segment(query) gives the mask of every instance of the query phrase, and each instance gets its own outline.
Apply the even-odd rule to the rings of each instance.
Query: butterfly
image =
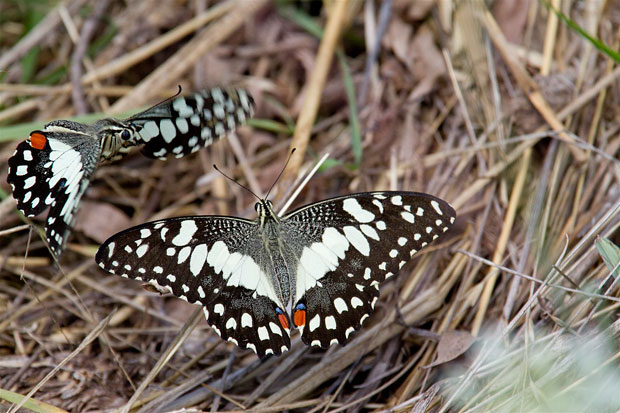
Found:
[[[380,284],[398,272],[415,254],[450,228],[456,217],[454,209],[446,202],[428,194],[412,192],[367,192],[332,198],[304,206],[281,217],[277,216],[270,201],[262,199],[256,204],[257,220],[223,216],[190,216],[158,220],[133,227],[114,235],[102,244],[96,255],[97,264],[107,272],[151,284],[161,291],[167,291],[191,303],[202,305],[207,321],[218,335],[240,347],[252,349],[260,357],[270,354],[279,355],[290,348],[291,328],[299,328],[304,344],[326,348],[334,343],[345,344],[353,332],[359,329],[372,312],[379,295]]]
[[[245,90],[212,88],[186,97],[178,95],[129,118],[122,120],[107,118],[88,125],[66,120],[57,120],[46,124],[42,130],[33,131],[27,139],[19,144],[15,152],[8,162],[9,166],[7,181],[10,185],[19,210],[30,218],[49,208],[45,226],[46,237],[52,251],[58,256],[62,253],[67,238],[70,233],[80,201],[89,185],[95,169],[100,162],[118,160],[128,153],[133,147],[141,145],[141,151],[146,157],[164,159],[170,155],[181,157],[194,152],[212,143],[215,138],[221,137],[252,116],[254,112],[254,100]]]

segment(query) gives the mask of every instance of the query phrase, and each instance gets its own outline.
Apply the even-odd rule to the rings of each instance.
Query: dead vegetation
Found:
[[[619,410],[618,286],[594,247],[597,236],[620,242],[619,98],[617,63],[557,18],[543,3],[496,1],[489,11],[482,1],[344,1],[274,3],[264,0],[103,2],[68,0],[50,9],[9,0],[0,4],[0,123],[0,146],[0,325],[0,405],[4,409],[30,395],[27,407],[47,411],[172,411],[177,409],[279,411],[483,411]],[[139,284],[101,273],[92,259],[99,243],[122,228],[158,218],[192,214],[253,215],[253,197],[212,170],[213,162],[259,194],[273,183],[292,146],[298,150],[278,188],[277,199],[325,153],[331,155],[297,198],[296,205],[351,192],[381,189],[426,191],[449,201],[459,214],[455,228],[418,256],[384,287],[375,313],[347,346],[322,351],[305,347],[295,335],[290,353],[263,361],[220,340],[204,321],[199,308],[172,297],[160,297],[140,288]],[[180,83],[186,92],[214,85],[240,85],[250,90],[257,102],[257,119],[234,135],[192,156],[165,162],[147,160],[138,154],[98,169],[67,251],[56,267],[38,234],[16,213],[6,180],[7,161],[18,141],[48,120],[72,117],[81,112],[128,113],[173,94]],[[580,26],[617,51],[620,10],[614,2],[554,2]],[[36,14],[44,18],[32,26]]]

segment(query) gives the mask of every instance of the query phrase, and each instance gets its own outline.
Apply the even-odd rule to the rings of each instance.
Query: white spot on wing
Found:
[[[439,215],[443,215],[443,212],[441,210],[438,202],[434,200],[432,200],[431,203],[432,206]]]
[[[375,229],[371,226],[366,224],[361,224],[360,227],[361,231],[367,236],[377,241],[381,240],[378,234]]]
[[[191,247],[187,246],[180,249],[177,259],[177,264],[181,264],[186,261],[189,256],[191,251]]]
[[[415,216],[409,212],[401,212],[401,215],[403,219],[411,223],[414,223],[415,221]]]
[[[269,323],[269,327],[271,331],[275,334],[282,336],[282,332],[279,326],[276,324],[270,321]]]
[[[183,246],[188,244],[191,240],[197,229],[196,223],[192,219],[188,219],[181,222],[181,227],[179,231],[179,234],[172,239],[172,244],[179,246]]]
[[[231,318],[228,319],[225,326],[226,329],[236,329],[237,323],[235,319],[231,317]]]
[[[248,313],[243,313],[241,317],[241,327],[250,327],[250,329],[253,325],[253,321],[251,315]]]
[[[267,328],[264,326],[260,326],[257,331],[259,339],[262,341],[270,340],[269,339],[269,334]]]
[[[220,303],[216,303],[214,307],[214,313],[221,315],[219,316],[223,315],[224,311],[224,306]]]
[[[160,125],[159,125],[162,137],[166,143],[170,143],[176,136],[176,129],[171,119],[167,118],[160,120]]]
[[[337,297],[334,301],[334,306],[338,313],[341,313],[345,311],[348,311],[348,307],[346,303],[341,297]]]
[[[188,132],[189,126],[187,121],[185,118],[179,117],[180,118],[176,118],[175,122],[178,129],[182,134],[186,134]]]
[[[28,169],[27,165],[19,165],[16,170],[16,175],[18,176],[22,176],[27,174],[28,173]]]
[[[320,325],[320,316],[317,314],[310,320],[309,325],[309,331],[312,332],[317,329]]]
[[[337,327],[335,317],[333,316],[329,316],[325,317],[325,325],[327,330],[336,330]]]
[[[343,229],[346,237],[349,241],[361,254],[365,256],[369,256],[370,252],[370,246],[365,236],[356,228],[352,226],[345,226]]]
[[[136,249],[136,253],[139,258],[143,257],[148,250],[148,244],[145,244],[140,246]]]
[[[36,176],[32,176],[24,180],[24,189],[27,189],[33,186],[36,182]]]
[[[364,209],[355,198],[348,198],[343,201],[343,209],[351,215],[356,220],[361,223],[367,223],[372,221],[375,219],[375,215],[371,212]]]
[[[194,249],[191,255],[190,264],[190,271],[194,276],[198,276],[202,269],[207,258],[207,252],[208,252],[206,244],[198,244]]]
[[[144,124],[143,128],[139,131],[140,136],[142,137],[143,141],[148,142],[154,137],[158,135],[159,135],[159,129],[155,121],[149,121]]]
[[[351,304],[353,309],[363,306],[363,302],[359,297],[355,296],[354,295],[351,299]]]

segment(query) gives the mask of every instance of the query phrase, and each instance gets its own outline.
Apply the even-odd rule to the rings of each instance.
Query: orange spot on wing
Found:
[[[300,327],[305,325],[306,319],[306,311],[304,310],[296,310],[294,314],[294,322],[296,326]]]
[[[38,132],[33,132],[30,136],[30,143],[31,147],[36,148],[34,149],[42,150],[44,147],[47,141],[47,139],[42,133]]]
[[[283,314],[279,314],[278,317],[281,324],[283,328],[288,329],[289,329],[289,326],[288,321],[285,315]]]

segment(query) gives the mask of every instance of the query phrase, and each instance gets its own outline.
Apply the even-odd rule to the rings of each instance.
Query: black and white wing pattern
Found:
[[[399,271],[414,254],[436,238],[453,224],[456,213],[446,202],[427,194],[408,192],[374,192],[355,194],[323,201],[303,207],[281,218],[274,213],[271,202],[264,200],[257,203],[258,220],[252,221],[220,216],[186,217],[161,220],[134,227],[113,236],[102,245],[95,257],[100,267],[111,273],[150,283],[192,303],[202,304],[208,321],[220,336],[245,348],[251,348],[261,357],[267,354],[280,354],[290,347],[289,333],[292,326],[299,328],[304,343],[325,348],[334,343],[345,344],[355,330],[359,329],[374,308],[382,282]]]
[[[27,140],[19,144],[14,154],[8,161],[9,167],[7,180],[11,187],[19,210],[29,217],[33,217],[50,208],[45,224],[46,237],[53,252],[58,255],[62,252],[66,240],[70,232],[80,200],[88,186],[98,160],[100,149],[97,143],[79,123],[69,128],[65,120],[48,124],[43,131],[34,131]]]
[[[143,144],[142,153],[147,157],[164,159],[169,156],[181,157],[194,152],[210,144],[216,139],[235,129],[237,125],[242,124],[254,114],[254,102],[252,98],[244,89],[229,89],[213,88],[187,97],[181,96],[153,107],[142,113],[136,115],[126,120],[137,127],[136,144]]]
[[[454,209],[444,201],[427,194],[410,192],[375,192],[349,195],[312,204],[294,211],[282,218],[283,235],[289,243],[299,244],[297,253],[299,257],[296,267],[292,312],[293,324],[300,328],[304,344],[325,348],[334,343],[345,344],[353,332],[359,329],[372,312],[379,295],[380,284],[398,272],[416,253],[449,229],[456,217]]]
[[[111,273],[151,284],[189,302],[202,305],[207,320],[217,334],[243,348],[250,348],[260,356],[271,354],[279,355],[290,347],[288,321],[285,311],[285,305],[278,296],[271,278],[263,269],[269,266],[260,250],[263,242],[256,222],[236,218],[235,217],[186,217],[161,220],[137,226],[116,234],[104,243],[97,252],[96,260],[100,267]]]
[[[62,253],[66,239],[70,233],[79,203],[99,162],[119,160],[135,146],[142,146],[142,152],[147,156],[165,159],[169,155],[182,157],[208,145],[216,138],[223,136],[253,115],[254,101],[244,90],[214,88],[185,97],[179,96],[163,102],[125,120],[107,118],[90,125],[64,120],[51,121],[41,130],[33,131],[28,139],[20,143],[10,160],[7,181],[11,186],[20,211],[30,217],[38,215],[50,206],[45,225],[47,239],[53,252],[58,256]]]

